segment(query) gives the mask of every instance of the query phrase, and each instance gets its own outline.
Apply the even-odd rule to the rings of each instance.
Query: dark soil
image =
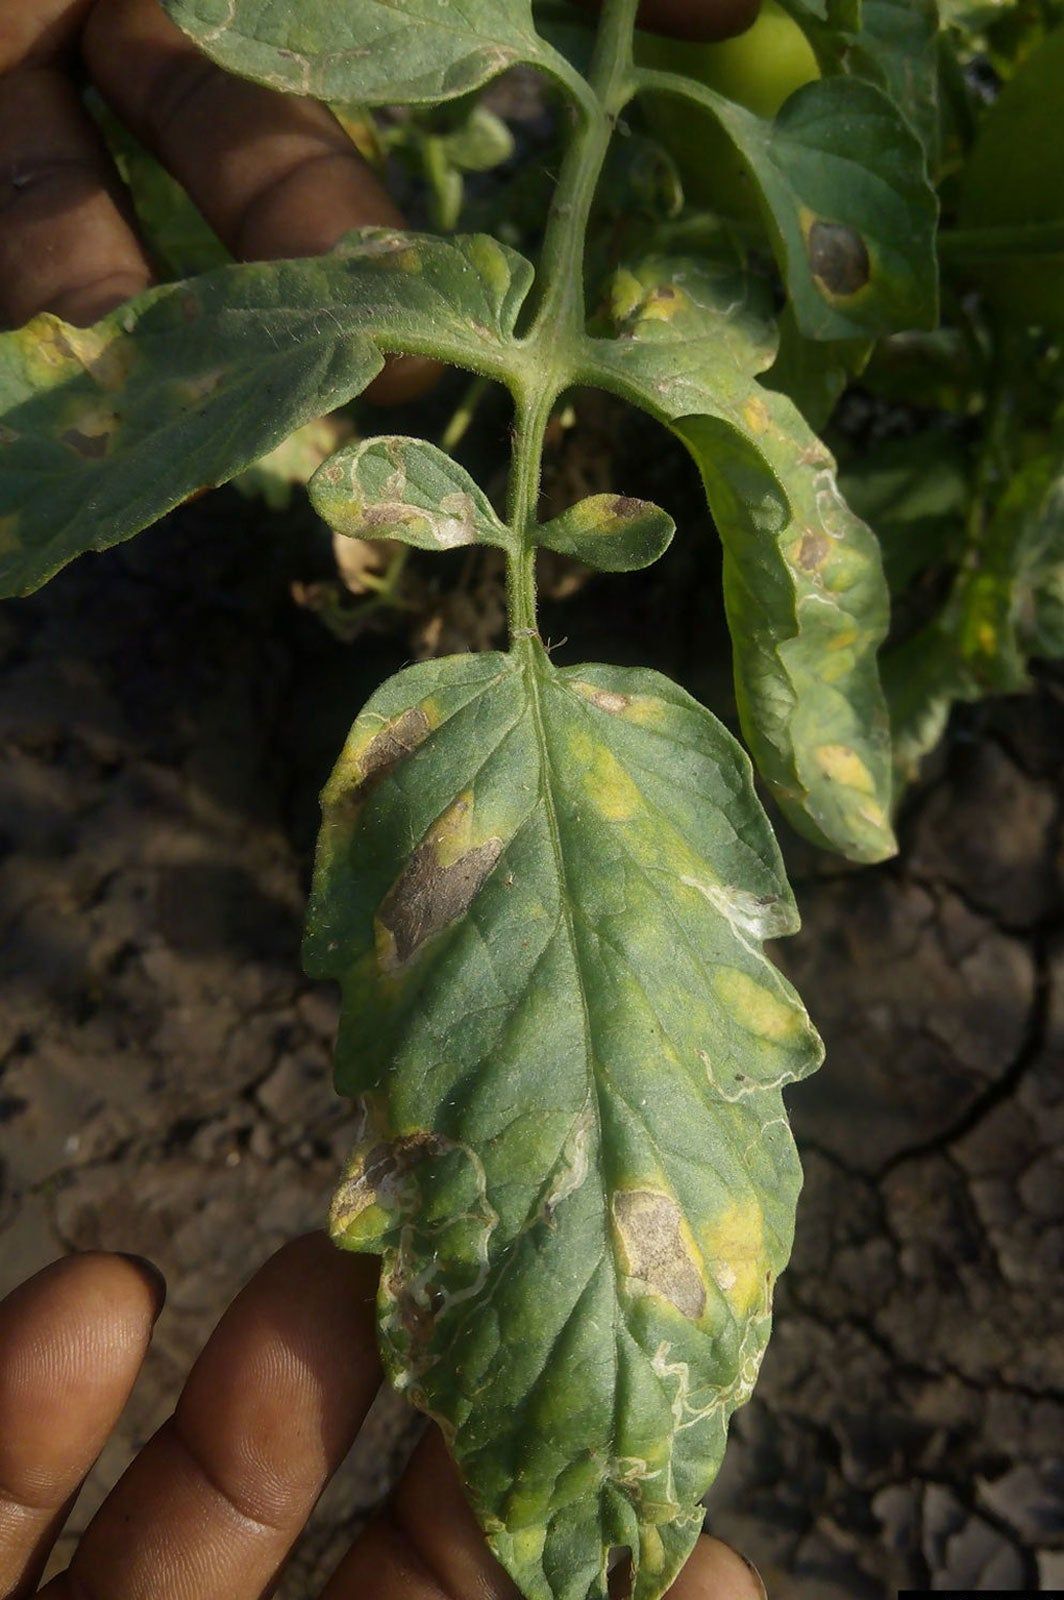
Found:
[[[363,698],[408,652],[396,635],[342,647],[289,601],[287,580],[306,558],[305,529],[218,494],[117,552],[78,563],[41,595],[0,612],[0,909],[3,1009],[0,1021],[0,1293],[65,1248],[116,1247],[152,1255],[168,1276],[170,1296],[146,1375],[74,1518],[82,1524],[127,1455],[160,1421],[193,1354],[251,1266],[293,1233],[320,1223],[348,1141],[345,1111],[329,1087],[333,996],[300,977],[297,946],[318,786]],[[981,1590],[1064,1585],[1064,1358],[1060,1264],[1064,1127],[1064,889],[1059,778],[1064,692],[1047,680],[1033,696],[966,713],[904,819],[902,859],[875,870],[853,870],[795,842],[789,847],[806,929],[777,951],[827,1038],[828,1066],[789,1097],[808,1173],[793,1266],[780,1287],[778,1325],[755,1399],[737,1419],[725,1469],[711,1496],[710,1525],[759,1564],[774,1600],[880,1600],[902,1585]],[[653,578],[598,582],[547,610],[550,635],[573,634],[562,656],[646,661],[676,673],[719,709],[727,697],[711,556],[694,531]],[[389,1397],[321,1508],[286,1592],[304,1598],[396,1472],[412,1433],[407,1413]]]

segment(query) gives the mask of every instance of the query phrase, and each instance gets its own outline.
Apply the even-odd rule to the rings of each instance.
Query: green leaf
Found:
[[[917,777],[921,760],[940,739],[954,703],[976,701],[991,694],[1020,692],[1030,686],[1026,663],[1030,655],[1064,655],[1064,464],[1058,430],[1055,447],[1027,463],[1009,482],[983,534],[965,553],[951,592],[940,614],[923,630],[884,657],[884,677],[890,701],[897,789]]]
[[[514,137],[506,123],[484,106],[474,105],[465,121],[442,138],[449,161],[464,171],[484,172],[502,164],[513,156],[515,148]]]
[[[961,178],[958,219],[962,228],[984,234],[981,249],[972,261],[972,273],[998,312],[1012,322],[1043,324],[1059,332],[1064,326],[1064,164],[1052,156],[1059,138],[1058,102],[1064,75],[1064,27],[1046,37],[1017,70],[987,114]],[[1033,236],[1030,250],[1019,249],[1026,229]],[[1001,240],[1000,254],[994,254],[994,234]],[[1039,243],[1040,236],[1048,237],[1048,245]]]
[[[939,28],[937,0],[864,0],[859,15],[848,19],[836,14],[829,22],[808,17],[803,24],[825,74],[843,74],[865,80],[882,88],[918,136],[930,163],[936,163],[940,133],[938,36]]]
[[[820,433],[827,423],[839,398],[853,377],[862,370],[872,347],[868,340],[814,341],[804,336],[797,327],[792,306],[788,303],[783,308],[778,319],[779,345],[775,361],[762,379],[766,386],[785,394],[794,402],[811,428]]]
[[[625,496],[601,494],[580,501],[552,520],[536,529],[535,537],[538,543],[558,553],[572,557],[595,569],[614,572],[638,570],[650,565],[664,553],[676,531],[673,519],[652,503]]]
[[[460,6],[425,0],[300,0],[300,4],[263,4],[261,0],[163,0],[168,14],[224,68],[275,88],[333,101],[356,101],[366,105],[435,103],[465,94],[519,63],[538,63],[550,52],[533,28],[530,0],[464,0]]]
[[[398,540],[421,549],[439,551],[477,543],[512,548],[512,536],[496,515],[484,492],[460,465],[434,445],[418,439],[384,435],[343,447],[317,470],[308,487],[313,507],[335,532],[353,538]]]
[[[832,456],[787,399],[758,385],[754,374],[769,364],[774,343],[763,321],[745,304],[741,280],[684,261],[658,262],[622,272],[612,281],[609,314],[616,337],[592,342],[586,375],[657,416],[684,440],[699,466],[724,549],[725,594],[742,728],[759,769],[791,823],[810,838],[859,860],[881,860],[896,848],[887,817],[891,788],[889,723],[876,669],[876,651],[887,630],[888,598],[876,539],[839,495]]]
[[[150,291],[85,331],[45,315],[0,340],[0,594],[28,593],[83,551],[105,549],[148,525],[200,488],[225,481],[277,446],[289,433],[358,394],[382,367],[382,349],[430,353],[492,374],[519,369],[521,356],[508,340],[533,270],[524,259],[486,236],[445,240],[384,230],[363,230],[325,258],[225,268],[191,282]]]
[[[840,475],[840,486],[849,505],[873,528],[881,547],[891,593],[900,594],[923,569],[948,559],[956,559],[964,544],[964,519],[971,497],[970,471],[965,450],[956,436],[929,429],[913,437],[884,441],[870,448],[862,448]]]
[[[360,1105],[358,1143],[332,1210],[332,1232],[342,1246],[384,1255],[378,1304],[381,1347],[391,1380],[439,1421],[493,1549],[528,1600],[605,1600],[610,1552],[633,1552],[633,1600],[658,1600],[688,1555],[702,1525],[700,1499],[720,1464],[729,1413],[749,1395],[769,1331],[772,1286],[789,1253],[800,1173],[779,1090],[817,1065],[821,1046],[798,1000],[758,945],[798,925],[776,845],[753,791],[749,762],[722,726],[679,689],[653,672],[585,666],[556,671],[537,642],[511,654],[453,658],[417,666],[382,686],[360,716],[327,789],[306,943],[307,970],[343,985],[337,1085]]]
[[[709,110],[729,134],[755,182],[800,331],[813,339],[842,340],[909,327],[933,327],[937,316],[937,275],[934,252],[937,201],[928,181],[923,151],[915,134],[884,94],[872,84],[841,77],[815,81],[796,91],[770,123],[693,80],[649,70],[638,75],[647,91],[678,94]]]

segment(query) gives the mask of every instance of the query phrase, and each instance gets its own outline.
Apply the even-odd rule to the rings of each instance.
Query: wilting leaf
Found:
[[[771,123],[689,78],[645,71],[639,77],[649,91],[677,93],[709,110],[729,135],[752,176],[777,252],[799,330],[813,339],[838,340],[910,327],[932,327],[936,319],[937,281],[933,243],[937,209],[919,140],[888,98],[871,84],[843,77],[818,80],[796,91]]]
[[[579,502],[536,530],[536,541],[554,551],[574,558],[595,569],[607,571],[630,571],[645,567],[657,560],[668,546],[676,529],[673,519],[652,503],[624,496],[600,494]]]
[[[437,551],[483,542],[509,549],[513,538],[496,515],[487,497],[467,472],[440,449],[422,440],[397,436],[380,436],[344,447],[319,468],[308,486],[313,507],[335,532],[354,538],[398,540],[422,549]]]
[[[46,315],[0,338],[0,594],[28,593],[83,551],[106,548],[139,531],[198,489],[225,481],[279,444],[290,432],[359,393],[384,364],[380,349],[425,350],[482,371],[511,370],[521,356],[502,353],[532,275],[528,262],[487,236],[450,239],[366,229],[321,259],[223,268],[196,281],[152,290],[85,331]]]
[[[464,0],[459,6],[437,0],[301,0],[298,5],[263,5],[260,0],[162,0],[171,17],[224,67],[275,88],[336,101],[353,100],[367,105],[433,103],[465,94],[518,63],[539,61],[549,49],[533,29],[530,0]]]
[[[725,553],[725,595],[734,656],[737,697],[745,736],[761,772],[790,821],[806,835],[859,860],[880,860],[895,848],[887,816],[891,786],[889,723],[876,669],[876,651],[887,630],[888,599],[876,540],[839,495],[831,455],[786,398],[763,388],[753,375],[771,360],[772,342],[756,314],[744,307],[741,287],[725,275],[708,273],[698,263],[657,261],[618,274],[612,284],[608,314],[618,337],[592,342],[588,374],[663,420],[686,442],[700,467]]]
[[[632,1551],[635,1600],[657,1600],[682,1564],[701,1527],[700,1499],[722,1459],[728,1414],[749,1395],[768,1333],[773,1282],[788,1257],[800,1174],[779,1091],[819,1062],[819,1042],[793,992],[760,951],[761,939],[793,931],[798,919],[744,753],[708,713],[657,673],[587,666],[557,671],[531,640],[519,653],[427,662],[384,684],[360,716],[327,789],[306,943],[307,970],[343,985],[337,1084],[360,1105],[358,1143],[332,1211],[333,1236],[347,1248],[384,1254],[377,1312],[390,1377],[440,1423],[495,1552],[529,1600],[605,1600],[610,1552]]]

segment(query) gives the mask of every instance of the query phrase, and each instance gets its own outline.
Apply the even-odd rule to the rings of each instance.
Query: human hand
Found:
[[[54,1600],[258,1600],[273,1593],[286,1560],[326,1482],[348,1452],[381,1380],[373,1326],[375,1267],[369,1259],[340,1253],[319,1233],[289,1243],[260,1270],[231,1305],[194,1366],[171,1417],[140,1452],[87,1528],[66,1571],[37,1591],[40,1574],[86,1473],[111,1432],[138,1375],[165,1292],[153,1270],[131,1258],[96,1253],[68,1257],[43,1270],[0,1303],[0,1600],[18,1600],[37,1592]],[[487,1549],[464,1498],[441,1436],[433,1427],[418,1446],[390,1505],[360,1535],[321,1592],[322,1600],[517,1600],[517,1592]],[[765,1592],[747,1564],[726,1546],[704,1536],[671,1593],[673,1600],[759,1600]]]
[[[135,229],[129,199],[75,84],[78,61],[116,114],[182,185],[236,259],[261,260],[325,253],[350,229],[365,225],[403,225],[398,210],[329,110],[313,100],[287,96],[229,75],[210,62],[167,18],[157,0],[2,0],[0,20],[0,323],[15,326],[44,310],[77,324],[89,324],[151,283],[151,260]],[[646,0],[640,20],[681,36],[722,37],[750,25],[759,0]],[[403,400],[423,386],[431,364],[407,357],[390,362],[370,391],[377,400]]]

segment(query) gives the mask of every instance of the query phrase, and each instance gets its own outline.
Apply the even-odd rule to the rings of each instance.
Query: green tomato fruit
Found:
[[[641,34],[636,48],[639,64],[688,76],[765,118],[772,118],[792,92],[821,76],[816,57],[803,32],[776,0],[765,0],[754,26],[738,37],[718,43],[692,44]],[[646,96],[647,117],[658,138],[666,145],[677,164],[688,202],[744,219],[758,215],[751,181],[733,146],[711,114],[674,96]]]
[[[1015,228],[1029,224],[1064,223],[1064,164],[1059,157],[1061,98],[1064,93],[1064,27],[1050,33],[1009,80],[985,118],[961,178],[958,223],[962,229]],[[1024,257],[1012,256],[978,263],[978,280],[992,303],[1015,321],[1064,329],[1064,250]]]

